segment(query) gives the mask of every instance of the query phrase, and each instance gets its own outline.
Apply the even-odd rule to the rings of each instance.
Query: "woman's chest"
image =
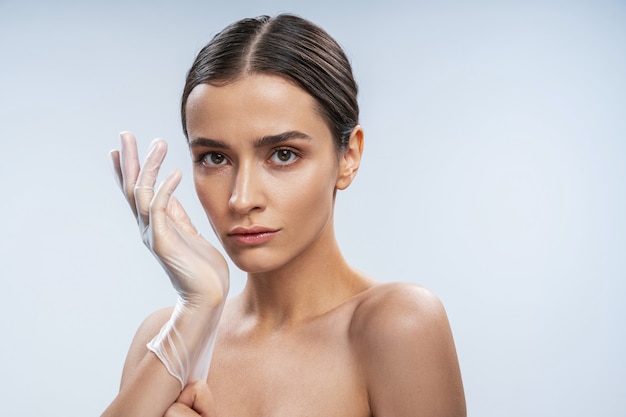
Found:
[[[218,415],[243,417],[320,416],[366,417],[370,415],[365,382],[350,340],[342,332],[313,330],[259,339],[242,337],[226,337],[218,341],[208,379],[218,410]]]

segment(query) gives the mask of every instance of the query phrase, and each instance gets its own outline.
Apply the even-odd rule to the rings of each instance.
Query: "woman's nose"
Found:
[[[253,211],[262,211],[264,208],[264,200],[263,193],[261,188],[262,182],[259,177],[260,173],[256,172],[255,167],[251,164],[246,164],[239,167],[237,171],[229,203],[229,207],[235,212],[241,214],[247,214]]]

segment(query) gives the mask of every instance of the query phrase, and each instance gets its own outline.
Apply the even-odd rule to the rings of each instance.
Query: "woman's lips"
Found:
[[[263,227],[252,227],[248,228],[240,227],[235,227],[228,233],[228,237],[241,245],[259,245],[268,241],[275,237],[279,233],[280,229],[271,229]]]

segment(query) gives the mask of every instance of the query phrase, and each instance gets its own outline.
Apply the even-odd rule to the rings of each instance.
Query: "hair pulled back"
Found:
[[[199,84],[225,85],[246,75],[258,73],[282,75],[309,93],[318,103],[318,110],[331,129],[338,149],[346,148],[352,129],[358,124],[359,111],[357,99],[358,88],[353,76],[351,66],[343,50],[334,39],[320,27],[300,17],[288,14],[282,14],[275,17],[262,16],[240,20],[230,25],[213,37],[211,41],[201,49],[187,75],[181,103],[181,115],[184,134],[188,136],[186,121],[186,104],[190,93]]]

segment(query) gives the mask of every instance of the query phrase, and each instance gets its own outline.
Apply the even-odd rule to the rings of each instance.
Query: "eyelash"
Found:
[[[196,162],[202,164],[203,166],[210,167],[215,167],[220,166],[225,164],[222,163],[216,164],[214,163],[210,163],[212,164],[207,163],[207,158],[209,158],[212,156],[218,155],[222,157],[224,159],[221,161],[225,162],[228,160],[224,154],[217,152],[208,152],[199,156]]]
[[[271,154],[269,159],[271,162],[271,164],[281,168],[289,166],[296,162],[297,159],[301,158],[301,154],[292,149],[288,148],[278,148],[273,150]],[[229,159],[223,153],[211,151],[199,155],[195,162],[200,164],[208,168],[220,167],[226,163]],[[276,161],[280,152],[289,152],[289,161]],[[223,158],[221,163],[207,163],[208,158],[210,158],[213,156],[219,156]]]
[[[292,149],[288,148],[278,148],[273,151],[270,158],[274,163],[274,158],[275,156],[280,159],[279,154],[283,152],[288,152],[289,157],[289,161],[285,161],[275,162],[275,163],[280,166],[288,166],[294,163],[297,159],[301,158],[301,155]]]

